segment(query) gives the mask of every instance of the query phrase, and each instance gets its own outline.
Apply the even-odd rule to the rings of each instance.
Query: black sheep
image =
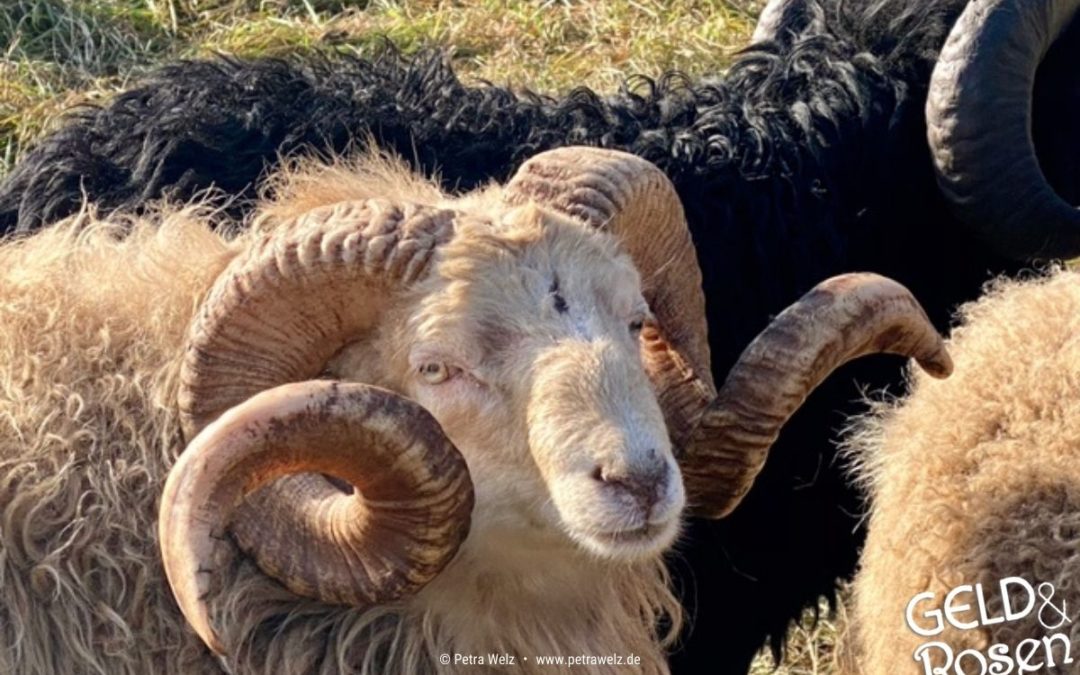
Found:
[[[73,212],[85,194],[102,209],[136,209],[163,195],[186,198],[212,185],[228,195],[251,196],[262,173],[282,154],[343,149],[368,135],[429,171],[439,170],[445,185],[464,190],[490,179],[504,179],[535,152],[571,143],[626,149],[657,163],[674,181],[685,206],[704,274],[714,372],[718,382],[767,320],[824,277],[853,270],[871,270],[896,278],[913,290],[939,328],[945,328],[955,304],[974,297],[991,273],[1015,271],[1021,264],[960,224],[936,189],[923,112],[933,63],[965,0],[912,3],[907,0],[808,0],[791,6],[767,40],[744,52],[726,75],[691,82],[673,72],[605,98],[583,88],[559,98],[513,93],[496,86],[464,87],[438,53],[406,59],[390,51],[374,60],[340,57],[305,62],[277,60],[186,62],[166,68],[102,108],[81,110],[62,129],[42,140],[0,187],[0,232],[29,230]],[[834,436],[848,414],[858,411],[862,390],[895,387],[901,382],[900,360],[882,357],[845,367],[819,388],[785,429],[755,487],[733,516],[719,522],[693,521],[672,568],[694,623],[672,665],[677,672],[743,673],[769,635],[777,651],[790,623],[822,595],[834,597],[836,580],[852,573],[860,543],[859,498],[835,462]],[[1036,141],[1046,140],[1053,116],[1039,114],[1043,99],[1076,105],[1078,99],[1040,81],[1036,91]],[[1064,197],[1076,197],[1080,176],[1048,151],[1049,180]],[[1057,70],[1076,52],[1057,46],[1044,67],[1044,80],[1067,76]],[[238,216],[246,209],[242,198],[228,207]]]

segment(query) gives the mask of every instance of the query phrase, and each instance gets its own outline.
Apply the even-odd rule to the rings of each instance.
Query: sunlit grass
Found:
[[[787,648],[782,662],[777,664],[767,650],[758,655],[751,668],[750,675],[831,675],[838,672],[836,647],[842,630],[846,623],[846,614],[842,604],[838,607],[835,617],[831,615],[828,603],[823,598],[819,603],[816,621],[814,611],[809,609],[804,612],[803,620],[789,631],[787,638]],[[847,593],[843,591],[842,596],[846,599]]]
[[[369,2],[312,0],[5,0],[0,11],[0,56],[0,175],[73,103],[104,98],[154,66],[177,58],[206,57],[220,52],[249,56],[332,50],[369,54],[389,39],[407,54],[434,44],[451,48],[456,68],[464,77],[553,93],[582,85],[610,91],[629,73],[655,75],[670,68],[698,74],[722,71],[750,36],[756,11],[756,0],[610,0],[602,3],[583,0],[480,0],[475,2],[375,0]]]

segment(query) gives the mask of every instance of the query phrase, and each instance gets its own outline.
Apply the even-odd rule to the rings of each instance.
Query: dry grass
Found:
[[[837,672],[837,660],[836,647],[840,633],[846,621],[846,615],[843,604],[838,607],[835,615],[831,615],[828,603],[822,598],[818,608],[819,617],[815,621],[815,614],[811,609],[805,612],[801,623],[790,630],[788,634],[787,650],[781,663],[777,664],[769,653],[763,651],[755,660],[751,668],[750,675],[830,675]],[[846,599],[847,592],[841,594]]]
[[[655,74],[674,67],[693,75],[722,71],[749,38],[761,0],[604,0],[476,0],[472,2],[441,0],[51,0],[0,0],[0,178],[39,135],[75,104],[103,101],[157,64],[176,59],[224,52],[245,55],[280,54],[308,50],[336,50],[367,54],[387,37],[407,53],[434,44],[452,47],[457,70],[467,77],[555,93],[581,84],[609,91],[628,73]],[[826,619],[814,625],[810,611],[803,625],[792,630],[788,657],[778,666],[764,652],[754,664],[753,674],[801,675],[831,673],[835,625]]]
[[[0,15],[0,71],[0,176],[34,140],[73,104],[96,101],[124,87],[134,77],[165,61],[224,52],[245,55],[278,54],[308,50],[335,50],[366,54],[388,37],[407,53],[431,44],[453,47],[457,68],[464,76],[554,93],[581,84],[604,90],[614,87],[626,73],[654,74],[673,67],[694,74],[722,70],[751,33],[758,0],[606,0],[480,0],[472,2],[441,0],[33,0],[4,0]]]

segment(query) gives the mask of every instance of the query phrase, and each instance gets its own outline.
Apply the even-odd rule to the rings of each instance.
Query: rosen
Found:
[[[1053,648],[1056,643],[1064,648],[1063,664],[1073,664],[1068,636],[1062,633],[1040,639],[1025,639],[1018,643],[1013,651],[1005,644],[993,644],[985,654],[975,649],[967,649],[955,654],[950,646],[941,642],[929,642],[919,647],[914,653],[915,660],[922,662],[924,675],[1004,675],[1034,672],[1055,666]],[[933,666],[934,656],[940,656],[939,663],[943,661],[941,666]]]

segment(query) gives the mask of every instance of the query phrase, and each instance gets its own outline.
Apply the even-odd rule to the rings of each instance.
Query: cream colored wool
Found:
[[[167,472],[183,447],[176,406],[177,374],[188,322],[209,286],[250,236],[297,212],[330,202],[380,195],[446,202],[437,189],[380,159],[327,169],[303,164],[279,181],[280,202],[266,205],[251,232],[230,239],[208,229],[208,214],[193,206],[139,219],[98,220],[90,211],[31,237],[0,244],[0,672],[24,675],[214,673],[222,666],[187,627],[165,582],[157,544],[157,503]],[[294,596],[240,556],[223,577],[224,590],[214,603],[216,623],[226,644],[243,644],[227,660],[233,673],[420,673],[437,671],[439,654],[506,652],[530,657],[505,672],[561,672],[537,665],[534,656],[620,653],[640,656],[644,673],[668,672],[662,648],[680,628],[681,615],[661,560],[620,564],[568,546],[555,564],[544,552],[467,545],[456,560],[414,600],[370,610],[328,605]],[[492,554],[513,574],[485,574]],[[622,667],[574,667],[573,673],[623,672]],[[493,201],[483,194],[466,199],[480,213]],[[665,636],[655,632],[662,616],[672,625]]]
[[[922,607],[941,607],[944,594],[958,585],[981,583],[986,590],[990,617],[1001,616],[1002,604],[997,592],[1000,579],[1019,575],[1033,584],[1049,582],[1056,588],[1055,603],[1066,603],[1073,622],[1061,628],[1071,639],[1073,658],[1080,658],[1080,432],[1080,273],[1055,269],[1045,276],[1027,281],[996,281],[982,299],[962,307],[961,324],[954,330],[948,347],[955,361],[955,375],[941,382],[914,371],[912,392],[902,401],[883,405],[856,425],[847,447],[871,500],[868,537],[854,588],[853,607],[843,649],[844,671],[866,675],[922,674],[924,667],[912,659],[916,647],[930,640],[944,640],[957,653],[968,647],[984,651],[995,643],[1008,643],[1011,652],[1023,638],[1039,639],[1051,633],[1040,625],[1035,611],[1024,620],[965,631],[950,628],[940,637],[917,636],[905,623],[905,609],[916,593],[936,592],[936,602]],[[1038,671],[1052,673],[1077,672],[1075,665]],[[973,660],[966,663],[969,672],[979,672]],[[1060,665],[1063,650],[1054,651]],[[971,619],[974,610],[959,615]]]

